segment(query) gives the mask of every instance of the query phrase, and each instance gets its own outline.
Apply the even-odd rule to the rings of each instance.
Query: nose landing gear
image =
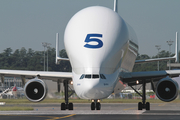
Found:
[[[100,100],[92,100],[91,106],[91,110],[96,110],[94,109],[99,110],[101,109],[101,107]]]

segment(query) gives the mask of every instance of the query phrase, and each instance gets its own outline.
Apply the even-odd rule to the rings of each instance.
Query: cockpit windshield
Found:
[[[94,74],[93,73],[92,78],[99,78],[99,75],[98,74]]]
[[[81,79],[87,78],[88,79],[92,79],[90,78],[94,79],[101,78],[101,79],[105,79],[107,78],[103,75],[105,74],[82,74],[80,78]]]
[[[86,73],[85,78],[91,78],[91,74],[87,74]]]

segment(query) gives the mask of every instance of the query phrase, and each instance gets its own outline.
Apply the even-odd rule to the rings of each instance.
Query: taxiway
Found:
[[[32,106],[34,109],[34,111],[0,111],[0,119],[5,120],[9,120],[13,119],[24,120],[24,119],[29,120],[57,120],[61,119],[68,120],[85,120],[83,119],[90,120],[94,119],[99,120],[145,120],[143,119],[150,120],[170,120],[168,119],[179,120],[180,118],[180,103],[157,103],[151,104],[151,110],[149,111],[143,110],[141,111],[137,110],[137,104],[133,103],[114,103],[116,104],[108,103],[102,103],[102,108],[100,111],[94,110],[96,111],[91,111],[90,108],[90,104],[81,104],[77,103],[79,104],[74,104],[74,110],[72,111],[67,110],[63,111],[60,110],[60,105],[58,104],[21,104],[18,106]],[[9,104],[8,106],[14,106],[10,104]]]

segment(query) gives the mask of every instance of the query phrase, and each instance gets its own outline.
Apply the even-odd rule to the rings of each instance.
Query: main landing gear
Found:
[[[99,110],[101,109],[101,107],[100,100],[92,100],[91,106],[91,110],[96,110],[94,109]]]
[[[145,110],[150,110],[150,103],[148,102],[146,102],[146,82],[147,81],[143,80],[143,85],[142,83],[143,87],[143,91],[142,95],[135,89],[131,86],[130,87],[137,93],[142,97],[142,102],[139,102],[138,105],[138,110],[147,109]]]
[[[69,99],[68,98],[75,92],[72,92],[72,94],[68,95],[68,82],[70,81],[66,80],[65,79],[64,84],[65,98],[65,103],[61,103],[61,110],[67,110],[65,109],[72,110],[73,110],[73,103],[69,103]]]

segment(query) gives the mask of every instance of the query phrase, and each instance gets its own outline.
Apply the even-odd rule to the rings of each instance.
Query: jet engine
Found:
[[[46,97],[47,91],[47,87],[45,83],[45,82],[40,79],[36,78],[29,80],[25,85],[24,89],[25,93],[25,95],[27,98],[29,100],[33,102],[37,102],[41,101]]]
[[[178,95],[179,87],[177,82],[172,79],[168,77],[167,77],[165,78],[164,78],[159,81],[158,82],[156,85],[156,94],[159,99],[163,101],[168,102],[173,101]]]

